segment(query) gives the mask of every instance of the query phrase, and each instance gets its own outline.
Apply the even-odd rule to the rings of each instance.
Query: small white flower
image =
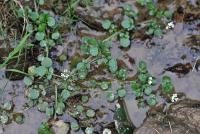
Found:
[[[111,130],[107,128],[106,127],[103,131],[103,134],[112,134]]]
[[[149,80],[148,83],[150,86],[152,83],[152,81]]]
[[[178,101],[179,98],[178,98],[177,94],[173,94],[171,98],[171,102],[173,102],[173,103]]]
[[[62,74],[61,72],[61,77],[65,80],[67,80],[68,79],[70,75],[70,70],[69,72],[66,68],[63,72]]]
[[[120,104],[118,103],[117,102],[116,107],[117,109],[121,108]]]
[[[166,27],[166,30],[171,29],[173,29],[175,25],[174,26],[174,22],[169,22]]]
[[[150,85],[154,82],[152,80],[154,79],[151,77],[149,77],[148,80],[148,84]]]

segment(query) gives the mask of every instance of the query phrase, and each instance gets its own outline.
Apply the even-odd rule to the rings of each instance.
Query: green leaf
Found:
[[[120,40],[120,46],[125,48],[129,47],[131,42],[130,43],[130,39],[125,37],[121,37]]]
[[[144,84],[147,83],[148,78],[148,74],[144,73],[146,74],[142,73],[138,75],[138,80],[139,78],[140,82]]]
[[[54,18],[52,17],[48,17],[47,22],[48,26],[50,27],[54,27],[56,23]]]
[[[83,62],[79,62],[76,67],[78,74],[79,79],[85,79],[88,73],[88,70],[90,70],[90,64],[88,62],[82,61]]]
[[[51,38],[55,40],[59,39],[60,35],[60,33],[58,32],[54,32],[51,36]]]
[[[56,108],[56,113],[60,115],[64,113],[63,112],[65,108],[65,104],[62,102],[58,102]]]
[[[37,105],[38,110],[42,112],[46,112],[46,108],[48,107],[48,103],[46,102],[42,102]]]
[[[157,103],[156,96],[152,94],[151,94],[147,100],[147,104],[150,106],[155,106]]]
[[[111,24],[110,20],[104,20],[102,23],[102,27],[107,30],[110,28]]]
[[[108,92],[106,96],[107,100],[107,101],[112,102],[115,100],[115,96],[112,92]]]
[[[146,62],[142,61],[140,61],[138,67],[139,72],[142,73],[146,73],[147,71],[147,66]]]
[[[110,73],[115,73],[116,72],[118,68],[117,61],[116,59],[112,59],[110,60],[109,60],[108,64],[109,66],[109,70],[112,72]]]
[[[33,81],[34,80],[30,77],[25,76],[23,80],[23,82],[24,82],[26,86],[28,86],[32,85]]]
[[[119,88],[117,92],[119,97],[125,97],[126,93],[126,90],[124,88],[120,88],[120,90]]]
[[[27,24],[26,26],[26,30],[29,32],[33,32],[33,25],[31,24]]]
[[[98,50],[99,51],[97,46],[90,46],[90,55],[95,56],[99,55],[98,54]]]
[[[29,18],[33,21],[35,21],[39,18],[39,14],[36,12],[30,12],[29,14]]]
[[[94,134],[94,128],[90,127],[87,127],[85,130],[85,134]]]
[[[39,127],[38,130],[38,134],[54,134],[54,132],[50,129],[49,125],[45,122],[46,123],[42,123]]]
[[[131,88],[134,90],[136,90],[140,88],[140,85],[136,82],[138,81],[131,81]]]
[[[140,84],[137,83],[137,81],[131,81],[131,87],[135,96],[138,97],[142,95],[142,92]]]
[[[80,48],[82,53],[85,54],[89,54],[89,47],[86,45],[81,45]]]
[[[55,44],[54,40],[50,39],[47,39],[47,44],[51,47],[55,46]]]
[[[30,89],[28,93],[28,98],[29,98],[33,100],[38,99],[40,94],[38,90],[34,89]]]
[[[44,5],[44,0],[38,0],[39,5]]]
[[[84,103],[88,102],[89,98],[87,95],[83,95],[81,98],[81,101]]]
[[[134,28],[134,24],[133,19],[125,19],[127,20],[123,20],[121,24],[123,28],[130,30]]]
[[[6,66],[8,62],[12,59],[13,59],[14,55],[15,57],[17,53],[18,55],[18,51],[19,52],[22,50],[24,50],[22,49],[26,47],[24,47],[26,42],[28,38],[31,34],[32,33],[29,33],[25,35],[21,40],[19,44],[15,47],[13,51],[9,53],[8,57],[6,58],[2,64],[0,64],[0,69]]]
[[[40,23],[38,27],[38,31],[41,32],[43,32],[44,34],[46,27],[46,23]]]
[[[120,69],[117,74],[118,78],[123,79],[121,80],[126,80],[127,76],[127,70],[125,69]]]
[[[63,91],[62,89],[61,96],[62,100],[65,101],[69,98],[71,94],[70,91],[69,91],[65,89]]]
[[[98,43],[97,40],[95,38],[87,37],[83,37],[83,39],[82,39],[84,43],[90,45],[94,45],[95,46],[96,45],[97,47]]]
[[[67,60],[67,56],[65,54],[61,54],[59,57],[59,59],[62,63],[63,62]]]
[[[136,0],[136,2],[143,6],[146,4],[146,0]]]
[[[77,111],[81,113],[84,111],[84,107],[80,105],[77,105],[76,108]]]
[[[71,122],[71,124],[70,125],[72,130],[77,131],[78,131],[80,127],[77,122]]]
[[[48,57],[44,57],[44,58],[41,63],[42,66],[47,67],[51,67],[52,65],[52,60]]]
[[[36,68],[35,71],[37,75],[41,77],[45,75],[47,73],[47,69],[43,66],[40,66]]]
[[[168,94],[172,94],[174,90],[173,91],[174,88],[170,77],[168,76],[163,76],[161,86],[162,86],[162,90],[163,92]]]
[[[107,82],[102,82],[101,81],[100,86],[102,90],[107,90],[109,87],[109,83]]]
[[[23,124],[24,122],[24,118],[23,114],[17,114],[14,120],[17,124]]]
[[[169,19],[173,18],[172,17],[172,12],[170,11],[165,11],[164,14],[165,17]]]
[[[35,36],[35,39],[38,41],[44,40],[45,36],[45,33],[41,32],[37,32]]]
[[[96,117],[95,116],[95,111],[92,109],[90,109],[86,111],[86,116],[90,118]]]
[[[51,117],[52,116],[54,112],[54,108],[50,107],[52,108],[47,107],[45,111],[46,115],[46,116]]]
[[[8,123],[9,119],[8,115],[4,114],[0,116],[0,121],[3,125],[4,124]]]
[[[154,31],[154,35],[157,36],[162,36],[163,34],[162,30],[159,28],[155,30]]]
[[[3,108],[5,110],[10,111],[13,107],[13,103],[9,101],[8,101],[4,103]]]
[[[152,91],[151,87],[147,86],[146,88],[145,86],[144,93],[149,96],[152,92]]]
[[[41,47],[46,47],[47,45],[47,41],[45,40],[41,40],[39,44],[40,44]]]

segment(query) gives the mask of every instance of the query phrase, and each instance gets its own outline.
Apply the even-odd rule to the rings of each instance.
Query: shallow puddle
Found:
[[[186,0],[181,0],[180,5],[177,4],[178,0],[171,2],[164,2],[162,3],[167,4],[172,11],[176,11],[179,6],[183,6],[185,15],[191,14],[196,16],[192,18],[179,14],[174,16],[175,25],[174,29],[166,31],[166,34],[161,38],[155,37],[151,39],[150,38],[144,39],[137,38],[131,41],[131,47],[127,49],[123,49],[119,48],[119,42],[115,41],[112,42],[112,47],[111,52],[113,57],[119,60],[120,64],[126,66],[128,69],[128,77],[132,78],[137,74],[136,65],[138,61],[143,60],[147,63],[149,72],[158,79],[159,83],[164,75],[171,76],[176,92],[184,93],[187,99],[188,98],[196,100],[200,100],[200,71],[197,65],[197,59],[200,55],[200,39],[198,38],[200,35],[200,15],[194,14],[200,12],[200,10],[194,11],[190,11],[189,6],[194,6],[191,8],[199,7],[197,0],[191,0],[188,2],[192,5],[187,5]],[[55,59],[54,66],[58,72],[60,72],[67,68],[69,69],[75,58],[80,59],[79,52],[80,54],[79,45],[82,43],[80,39],[84,36],[88,36],[100,39],[105,39],[106,34],[101,27],[101,19],[116,17],[114,19],[118,20],[121,11],[119,7],[124,3],[132,4],[133,7],[137,7],[133,1],[129,0],[118,1],[116,0],[110,0],[107,3],[103,0],[96,0],[91,8],[92,9],[85,9],[81,7],[77,7],[77,11],[80,11],[79,15],[81,19],[76,24],[75,29],[76,33],[68,33],[63,36],[63,45],[59,45],[51,52],[51,56]],[[22,81],[10,81],[5,78],[5,73],[2,68],[2,72],[0,69],[0,86],[1,104],[5,101],[11,100],[15,103],[14,112],[19,112],[24,114],[25,118],[25,123],[21,125],[14,123],[1,126],[4,130],[3,134],[12,134],[16,133],[27,134],[36,134],[40,123],[48,120],[44,113],[40,113],[37,108],[25,109],[24,105],[27,101],[24,94],[25,90],[25,87]],[[97,88],[93,90],[85,90],[81,91],[78,97],[82,95],[89,95],[89,101],[83,105],[85,107],[89,107],[97,111],[98,115],[96,119],[91,121],[94,129],[101,133],[104,128],[109,126],[114,123],[114,113],[116,101],[111,103],[106,100],[106,92]],[[150,109],[149,107],[143,108],[138,108],[137,103],[130,87],[127,85],[128,95],[124,98],[126,107],[131,120],[135,127],[140,127],[145,119],[148,118],[147,113]],[[97,69],[90,75],[97,80],[101,78],[112,80],[112,77],[103,69]],[[64,53],[67,55],[67,61],[63,63],[57,62],[56,57]],[[64,115],[59,117],[61,119],[67,122],[72,122],[73,118],[67,114],[68,110]],[[120,84],[115,82],[112,86],[111,91],[116,92],[116,88]],[[80,134],[85,133],[81,130],[77,132],[71,131],[71,134]],[[79,122],[88,123],[80,117]],[[72,109],[76,104],[72,105]]]

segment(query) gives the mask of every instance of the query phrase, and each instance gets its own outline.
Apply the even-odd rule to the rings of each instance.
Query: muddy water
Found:
[[[184,29],[184,26],[180,27],[180,25],[184,25],[179,23],[175,26],[174,30],[169,31],[163,38],[164,39],[153,39],[155,43],[152,47],[150,42],[154,42],[153,41],[143,42],[133,42],[131,48],[126,52],[130,57],[135,59],[137,61],[141,60],[145,60],[147,62],[149,71],[152,75],[156,77],[160,82],[162,75],[167,75],[171,77],[173,81],[174,86],[176,90],[176,92],[183,92],[186,96],[186,97],[197,100],[200,100],[200,87],[199,83],[200,79],[200,74],[195,68],[193,71],[193,67],[195,64],[197,56],[200,55],[199,51],[195,53],[192,49],[186,46],[183,45],[185,45],[185,41],[190,35],[188,29]],[[132,118],[133,122],[138,122],[134,124],[137,126],[141,125],[142,121],[145,117],[147,115],[143,114],[147,111],[145,110],[139,110],[139,114],[135,114],[138,112],[136,107],[135,109],[135,100],[133,99],[129,99],[125,102],[127,102],[128,108],[130,112],[131,120]],[[169,71],[165,71],[166,69],[167,68],[172,67],[178,63],[182,63],[184,65],[182,66],[178,66],[176,70],[174,66],[174,72]],[[191,65],[187,68],[184,68],[185,63],[186,64],[188,63]],[[181,57],[185,57],[184,59]],[[135,118],[139,117],[139,119]],[[180,32],[177,31],[179,30]],[[183,71],[178,71],[181,70]]]
[[[163,2],[166,4],[174,11],[180,6],[185,10],[185,14],[179,14],[175,16],[175,26],[173,30],[166,31],[166,33],[162,39],[156,37],[152,39],[136,39],[132,40],[130,49],[125,50],[118,48],[119,42],[114,41],[112,45],[112,56],[124,62],[124,64],[128,67],[129,73],[128,72],[129,77],[133,77],[136,73],[136,64],[139,60],[143,60],[147,62],[149,72],[160,81],[163,75],[169,75],[172,79],[176,91],[184,93],[186,97],[191,99],[200,100],[200,70],[193,69],[197,58],[200,54],[200,43],[198,37],[195,41],[191,36],[200,36],[200,17],[196,14],[200,10],[193,11],[189,8],[192,6],[192,8],[199,7],[197,0],[193,0],[189,1],[189,4],[183,0],[178,4],[178,0],[173,2]],[[57,70],[61,71],[65,68],[70,68],[70,64],[73,57],[79,53],[80,37],[85,36],[91,36],[99,39],[103,39],[107,36],[100,26],[100,20],[113,17],[117,20],[121,11],[119,8],[123,2],[131,3],[135,8],[134,1],[130,0],[123,0],[122,2],[115,0],[108,0],[107,4],[104,0],[96,0],[90,10],[84,9],[83,14],[80,14],[84,20],[78,22],[75,28],[77,28],[76,34],[67,33],[64,37],[63,45],[59,45],[52,53],[52,57],[57,56],[63,53],[67,54],[69,60],[61,64],[56,62],[54,63]],[[40,113],[34,108],[26,110],[22,107],[26,101],[24,97],[24,86],[21,81],[12,82],[8,81],[5,91],[1,100],[2,103],[5,100],[13,100],[15,104],[15,111],[24,113],[26,120],[23,125],[18,125],[14,123],[9,125],[3,126],[5,134],[13,134],[17,129],[20,134],[35,134],[40,123],[41,122],[47,120],[44,114]],[[92,125],[101,132],[104,127],[106,127],[113,122],[115,103],[110,103],[106,101],[106,93],[98,89],[90,91],[84,91],[80,93],[90,95],[90,99],[88,103],[84,104],[85,107],[91,107],[97,111],[101,111],[97,119],[93,121]],[[149,108],[138,108],[137,103],[131,91],[130,87],[128,87],[128,94],[125,100],[130,118],[134,125],[137,127],[141,126],[141,125],[147,116],[146,114]],[[112,78],[108,74],[98,75],[93,76],[97,79],[102,77],[107,79]],[[0,82],[1,87],[3,87],[7,81],[2,75]],[[65,115],[60,118],[67,122],[70,122],[69,116]],[[111,90],[115,91],[117,83],[113,85]],[[190,12],[192,17],[187,17]],[[82,130],[76,133],[83,133]],[[79,10],[83,10],[82,8],[76,8]]]

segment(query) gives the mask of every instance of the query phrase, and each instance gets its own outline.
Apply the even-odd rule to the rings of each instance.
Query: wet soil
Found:
[[[136,34],[136,38],[131,41],[131,47],[125,50],[118,47],[120,42],[113,41],[112,46],[112,56],[119,59],[129,70],[128,77],[134,77],[137,72],[136,68],[136,64],[139,60],[143,60],[147,62],[149,72],[159,80],[160,82],[163,75],[171,76],[176,92],[184,93],[185,97],[195,100],[200,100],[200,62],[197,62],[197,59],[200,55],[200,4],[198,0],[182,0],[168,1],[159,1],[160,5],[167,5],[174,13],[174,19],[175,25],[174,29],[167,31],[163,38],[153,37],[155,38],[145,37],[142,33]],[[112,19],[115,21],[119,20],[121,12],[121,5],[125,3],[131,4],[137,10],[142,10],[131,0],[95,0],[92,6],[88,9],[84,7],[77,7],[76,10],[80,19],[74,26],[76,32],[66,33],[63,38],[63,44],[58,46],[52,51],[51,56],[55,58],[63,53],[67,55],[68,59],[67,61],[61,64],[55,60],[54,63],[56,69],[60,72],[65,68],[69,68],[72,61],[75,56],[79,55],[79,47],[81,43],[81,37],[86,36],[94,37],[97,39],[104,39],[107,37],[106,33],[101,26],[101,21],[107,18]],[[14,111],[19,112],[23,112],[26,118],[25,123],[21,125],[18,125],[14,123],[8,125],[2,126],[4,130],[3,134],[14,134],[17,129],[20,134],[35,134],[40,123],[40,122],[48,120],[43,113],[38,112],[36,108],[26,109],[23,106],[26,101],[24,94],[25,88],[22,81],[11,81],[6,78],[4,70],[1,70],[0,85],[0,89],[4,89],[1,99],[2,104],[6,100],[12,100],[15,105]],[[81,116],[78,120],[84,124],[91,123],[97,131],[101,134],[103,129],[113,123],[114,111],[116,102],[110,103],[106,101],[106,93],[98,89],[90,91],[84,91],[79,94],[81,95],[86,94],[90,96],[90,99],[88,103],[84,104],[85,107],[90,107],[99,113],[96,119],[92,121],[87,121],[81,120]],[[151,123],[152,116],[147,114],[150,108],[138,108],[137,103],[131,90],[127,85],[128,93],[124,100],[131,120],[136,127],[140,127],[143,123]],[[107,73],[103,74],[97,74],[100,72],[95,72],[94,77],[97,79],[101,78],[112,79]],[[67,113],[59,118],[66,122],[69,122],[73,120]],[[182,118],[177,115],[176,110],[172,110],[171,117],[181,120]],[[177,130],[177,133],[183,132],[187,132],[187,127],[180,125],[181,131]],[[112,90],[116,91],[117,82],[112,85]],[[198,124],[198,122],[189,124],[188,128]],[[7,53],[0,51],[2,54],[7,55]],[[84,133],[81,129],[78,133]],[[143,21],[144,17],[139,21]],[[164,113],[160,113],[162,117]],[[5,89],[4,88],[7,82],[7,85]],[[156,128],[160,129],[157,125]],[[170,133],[169,129],[166,130]],[[192,109],[186,109],[189,111]],[[174,133],[176,130],[173,129]]]

